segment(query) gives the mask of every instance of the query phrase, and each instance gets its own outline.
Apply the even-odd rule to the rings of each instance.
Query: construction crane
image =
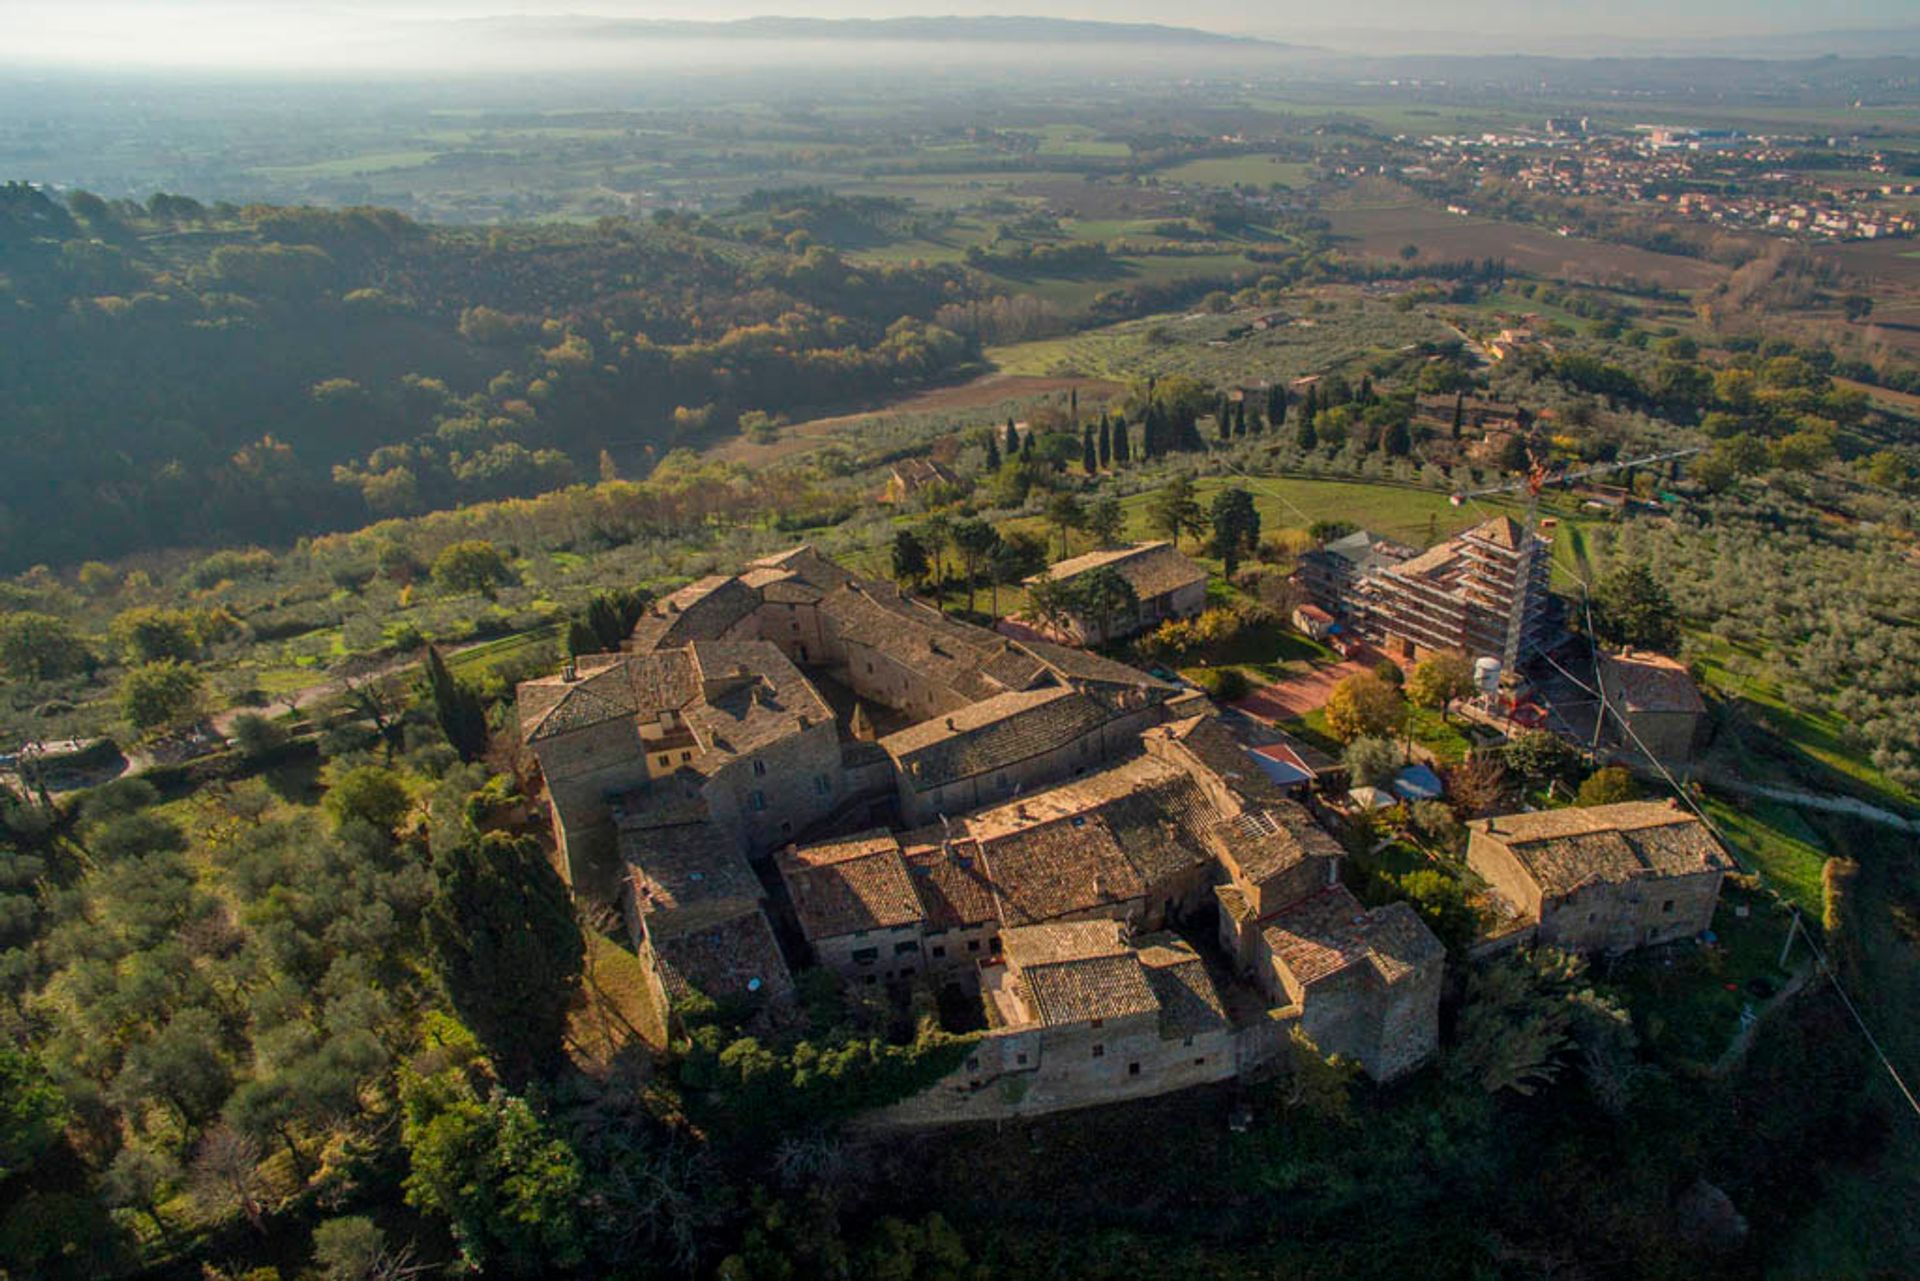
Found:
[[[1468,491],[1456,491],[1450,497],[1450,504],[1457,507],[1469,501],[1489,496],[1526,490],[1531,500],[1537,500],[1542,488],[1551,483],[1563,484],[1616,471],[1681,459],[1704,452],[1704,447],[1691,447],[1685,449],[1592,465],[1584,468],[1551,474],[1545,464],[1533,458],[1530,451],[1530,466],[1525,478],[1505,484]]]

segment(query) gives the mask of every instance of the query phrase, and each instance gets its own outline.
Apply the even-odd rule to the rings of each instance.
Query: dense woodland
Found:
[[[630,225],[478,232],[425,228],[387,211],[206,207],[181,196],[111,204],[78,192],[64,204],[18,183],[0,193],[0,394],[10,407],[12,462],[0,487],[0,554],[9,569],[161,546],[290,540],[304,533],[481,499],[536,493],[625,466],[643,472],[652,453],[732,427],[741,414],[836,404],[948,377],[972,356],[966,342],[929,321],[940,308],[972,296],[965,272],[934,267],[852,267],[827,248],[752,251],[661,227]]]

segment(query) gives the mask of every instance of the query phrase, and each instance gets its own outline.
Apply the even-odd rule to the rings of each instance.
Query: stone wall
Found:
[[[829,719],[733,761],[712,775],[703,793],[716,820],[733,832],[750,853],[759,854],[787,843],[810,824],[831,813],[847,799],[837,727]]]
[[[1723,874],[1717,870],[1672,877],[1642,877],[1619,883],[1594,883],[1566,895],[1546,898],[1541,911],[1538,938],[1542,944],[1580,952],[1619,952],[1688,938],[1710,928]]]
[[[1220,1030],[1185,1039],[1161,1040],[1153,1016],[1110,1022],[1104,1027],[1002,1029],[984,1034],[959,1069],[917,1096],[861,1119],[870,1128],[916,1128],[1016,1118],[1152,1096],[1225,1080],[1263,1068],[1285,1052],[1296,1012],[1283,1010],[1247,1027]]]

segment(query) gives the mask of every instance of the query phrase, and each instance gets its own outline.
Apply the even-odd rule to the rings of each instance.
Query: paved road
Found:
[[[1808,791],[1774,785],[1754,783],[1717,771],[1704,779],[1718,789],[1771,799],[1798,806],[1830,812],[1842,813],[1911,833],[1920,833],[1920,822],[1856,798]]]

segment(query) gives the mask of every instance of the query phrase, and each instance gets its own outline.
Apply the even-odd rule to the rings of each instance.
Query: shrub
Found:
[[[1250,690],[1250,682],[1243,672],[1236,668],[1229,667],[1202,670],[1195,678],[1195,683],[1216,700],[1230,703],[1245,698]]]

